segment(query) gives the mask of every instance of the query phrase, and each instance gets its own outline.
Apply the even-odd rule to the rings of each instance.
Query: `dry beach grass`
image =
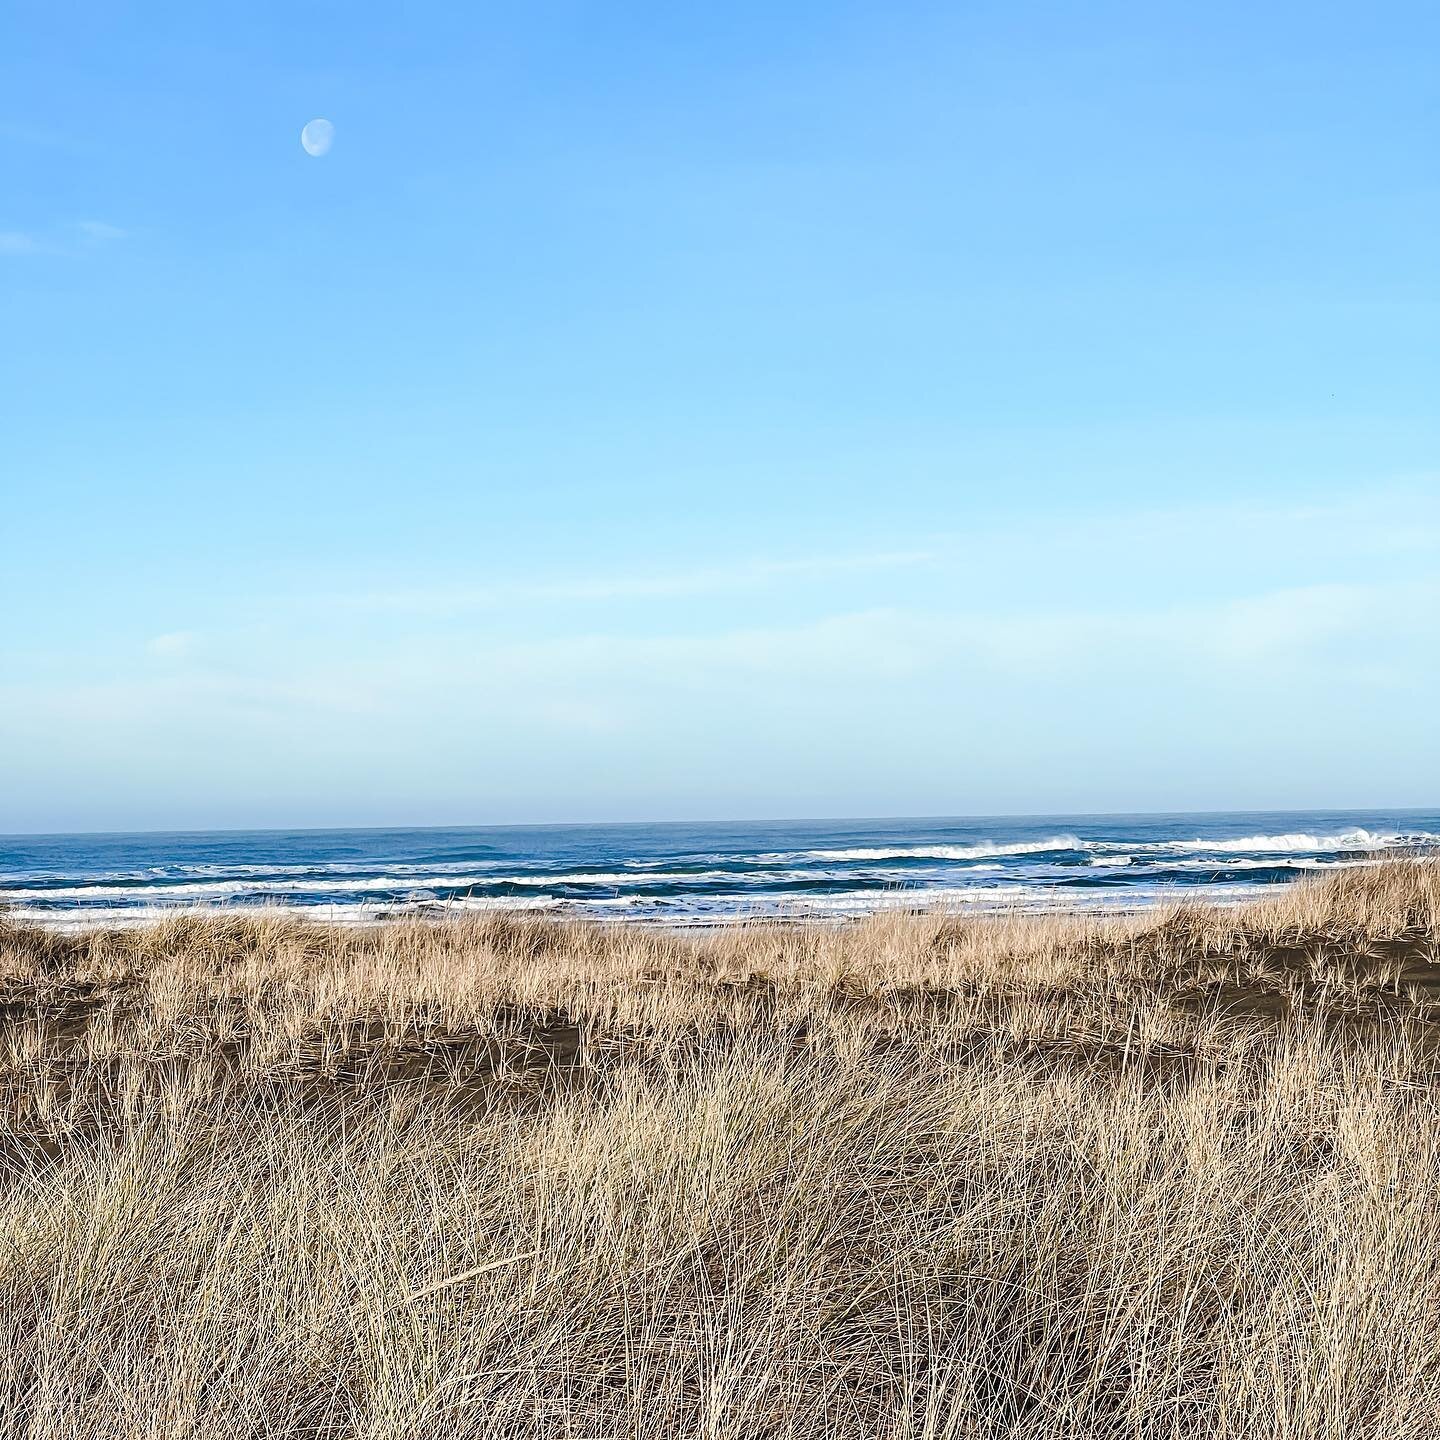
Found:
[[[501,916],[345,930],[229,915],[70,935],[0,925],[0,1436],[856,1436],[1412,1437],[1440,1432],[1440,865],[1396,862],[1298,885],[1252,907],[1110,920],[888,916],[838,929],[740,927],[695,936]]]

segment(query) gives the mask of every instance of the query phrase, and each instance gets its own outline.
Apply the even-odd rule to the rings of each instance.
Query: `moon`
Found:
[[[331,148],[334,136],[334,126],[328,119],[316,118],[307,123],[301,131],[300,142],[304,150],[312,157],[321,157],[327,154]]]

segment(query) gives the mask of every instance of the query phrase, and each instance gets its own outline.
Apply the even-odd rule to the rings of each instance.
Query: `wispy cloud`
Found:
[[[99,220],[87,219],[48,228],[42,231],[17,229],[0,230],[0,255],[78,255],[85,249],[111,244],[128,238],[129,232],[121,227]]]
[[[184,692],[195,703],[249,704],[275,710],[431,715],[453,708],[479,716],[587,714],[615,713],[643,726],[704,694],[735,704],[743,696],[788,694],[801,711],[824,708],[838,697],[864,710],[877,688],[947,708],[965,693],[985,697],[987,704],[1041,692],[1074,693],[1081,682],[1102,675],[1118,711],[1140,712],[1166,694],[1344,691],[1356,694],[1436,682],[1428,620],[1440,605],[1440,581],[1388,581],[1365,585],[1326,585],[1265,592],[1225,601],[1142,610],[1016,612],[1003,608],[935,612],[889,607],[834,614],[801,624],[738,626],[716,632],[624,633],[597,628],[560,635],[475,636],[461,644],[436,635],[364,643],[323,657],[310,648],[277,653],[264,635],[211,648],[211,663],[120,680],[118,690],[139,706],[153,683],[167,705]],[[202,638],[193,632],[174,632],[148,641],[149,653],[170,660],[196,657]],[[107,682],[89,681],[78,692],[87,704]]]
[[[1402,556],[1411,567],[1440,546],[1440,512],[1432,479],[1353,500],[1278,506],[1235,502],[1101,514],[1046,513],[984,516],[966,529],[926,533],[923,547],[907,547],[900,536],[877,537],[874,550],[805,555],[736,556],[645,571],[492,575],[476,582],[464,576],[282,597],[287,613],[388,616],[461,621],[468,615],[540,606],[595,605],[795,592],[854,577],[851,603],[893,603],[896,586],[860,584],[867,577],[914,580],[911,589],[928,586],[932,608],[943,608],[948,594],[968,606],[984,595],[1013,595],[1018,609],[1039,608],[1062,594],[1072,610],[1149,587],[1158,603],[1229,595],[1263,572],[1277,589],[1298,588],[1319,577],[1342,580],[1373,573]],[[1174,556],[1203,554],[1205,564],[1176,567]]]
[[[738,676],[768,674],[850,687],[865,680],[911,678],[931,685],[964,674],[1061,684],[1098,671],[1141,687],[1160,676],[1189,685],[1208,680],[1287,682],[1297,671],[1336,682],[1388,660],[1422,669],[1431,617],[1440,606],[1440,582],[1421,580],[1302,587],[1192,605],[1088,611],[1057,609],[1021,613],[1001,607],[934,612],[885,608],[835,615],[800,625],[747,627],[712,633],[653,635],[584,634],[492,644],[472,655],[476,673],[522,679],[565,676],[565,683],[630,676],[730,685]],[[438,654],[411,654],[418,665],[430,665]]]
[[[153,636],[148,666],[113,652],[92,668],[70,666],[0,678],[0,789],[33,783],[33,755],[49,755],[47,780],[125,776],[137,796],[184,771],[203,789],[229,784],[231,794],[393,793],[411,802],[531,805],[560,791],[634,809],[683,795],[784,795],[792,784],[841,784],[876,774],[919,795],[973,796],[983,774],[1030,774],[1061,794],[1089,796],[1073,808],[1133,803],[1111,788],[1137,773],[1232,776],[1239,757],[1260,757],[1265,783],[1324,783],[1327,757],[1358,757],[1361,777],[1420,796],[1436,779],[1428,725],[1437,691],[1432,617],[1440,606],[1440,582],[1384,581],[1275,590],[1204,604],[1084,611],[1057,606],[1019,613],[1001,597],[941,612],[898,606],[831,615],[809,623],[634,634],[605,623],[559,635],[483,622],[459,639],[422,624],[401,635],[362,624],[347,634],[224,634],[191,658],[192,631]],[[1069,791],[1068,767],[1082,760],[1090,791]]]
[[[151,655],[166,659],[181,659],[193,654],[199,645],[199,636],[193,631],[176,631],[155,636],[147,642],[146,649]]]
[[[441,616],[519,604],[645,600],[755,591],[793,581],[924,567],[936,558],[929,549],[776,559],[738,560],[729,564],[669,572],[585,576],[534,581],[505,581],[482,585],[461,584],[362,592],[330,597],[326,603],[345,610]]]
[[[83,220],[76,223],[75,227],[83,237],[92,242],[101,243],[121,240],[127,238],[129,233],[127,230],[106,222],[94,220]]]

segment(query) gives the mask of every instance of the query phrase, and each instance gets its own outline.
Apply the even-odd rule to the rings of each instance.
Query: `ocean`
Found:
[[[0,905],[15,918],[54,924],[137,921],[181,910],[278,906],[337,923],[508,908],[681,926],[764,918],[828,921],[889,909],[943,906],[959,912],[1129,910],[1182,901],[1223,902],[1245,899],[1300,878],[1416,850],[1440,852],[1440,811],[1394,810],[756,822],[0,836]]]

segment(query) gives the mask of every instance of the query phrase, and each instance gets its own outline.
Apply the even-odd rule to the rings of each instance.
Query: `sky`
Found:
[[[0,27],[0,831],[1436,805],[1440,791],[1440,9],[1425,0],[1356,4],[726,4],[133,4],[16,0]],[[312,158],[299,134],[317,116],[333,122],[333,148]]]

